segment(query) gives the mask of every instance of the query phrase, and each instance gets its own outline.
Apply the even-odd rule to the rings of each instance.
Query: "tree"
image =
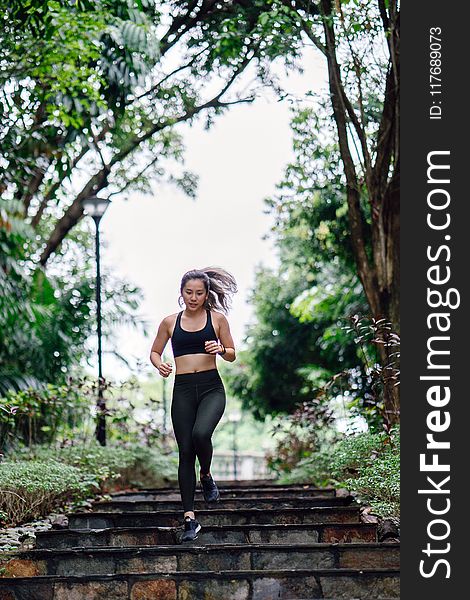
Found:
[[[31,245],[31,228],[21,217],[21,204],[17,199],[3,202],[0,212],[0,335],[0,396],[9,389],[40,388],[46,383],[60,384],[65,382],[70,375],[81,375],[81,364],[84,359],[89,359],[94,351],[86,342],[93,335],[95,302],[94,293],[95,280],[92,239],[80,226],[68,237],[62,263],[46,275],[42,269],[37,269],[30,255]],[[112,327],[117,321],[142,326],[141,319],[135,314],[141,294],[140,290],[124,281],[112,279],[110,273],[103,273],[103,300],[106,306],[104,317],[104,334],[108,342],[107,349],[117,355],[113,349]]]
[[[376,320],[384,319],[390,322],[395,332],[400,332],[399,245],[400,233],[399,210],[399,39],[400,17],[398,2],[382,0],[371,2],[364,0],[321,0],[314,5],[300,0],[284,0],[283,5],[290,7],[309,41],[315,45],[326,58],[328,69],[329,93],[346,188],[347,211],[349,222],[349,238],[357,270],[371,313]],[[391,425],[399,419],[399,388],[391,383],[384,390],[387,418]],[[386,349],[382,346],[379,351],[384,368],[388,360]]]
[[[311,11],[311,2],[285,0],[284,4],[292,8],[306,36],[326,58],[328,68],[329,92],[345,178],[351,239],[358,273],[373,315],[388,317],[399,332],[399,135],[399,33],[400,15],[398,2],[383,0],[372,2],[365,0],[319,0]],[[371,254],[367,250],[367,232],[363,224],[368,221],[371,226]]]
[[[81,199],[103,191],[107,196],[128,194],[132,189],[151,191],[151,182],[164,177],[166,158],[182,159],[182,141],[175,126],[205,113],[208,121],[234,103],[252,101],[256,95],[253,88],[244,94],[231,91],[241,74],[253,63],[262,82],[270,82],[268,62],[276,56],[292,54],[293,41],[301,32],[288,21],[286,9],[271,11],[270,3],[238,1],[218,3],[214,0],[169,0],[157,6],[148,0],[132,3],[125,0],[86,0],[71,8],[66,1],[28,3],[28,11],[14,15],[18,24],[7,31],[9,75],[3,82],[3,104],[14,111],[2,133],[8,151],[3,156],[6,172],[12,170],[4,191],[5,198],[13,195],[23,203],[25,216],[41,238],[40,264],[45,266],[83,214]],[[74,82],[50,77],[61,62],[61,55],[39,70],[26,71],[26,83],[18,76],[23,63],[19,50],[25,42],[23,35],[17,40],[17,32],[25,22],[29,24],[33,41],[40,37],[41,27],[46,29],[50,43],[63,31],[60,21],[65,5],[71,10],[71,23],[87,33],[87,51],[81,65],[92,79],[93,84],[76,103]],[[166,175],[189,193],[194,193],[195,178],[183,171]],[[73,52],[73,39],[68,35],[65,46],[69,64],[78,64],[77,51]],[[138,78],[128,64],[132,57],[137,62],[143,76]],[[44,226],[42,218],[48,211],[56,221]],[[97,27],[89,27],[90,15],[94,16],[98,7]],[[159,51],[149,51],[145,42],[150,38]],[[279,15],[284,16],[285,28],[279,29]],[[59,107],[72,107],[72,117]],[[39,58],[45,59],[48,43]],[[39,18],[46,11],[52,18]],[[32,23],[30,12],[37,18]]]
[[[335,270],[335,265],[324,265],[324,279],[320,276],[306,276],[304,270],[290,265],[283,265],[278,272],[261,268],[257,270],[254,289],[250,301],[255,309],[255,323],[248,327],[245,339],[247,347],[239,353],[239,358],[227,373],[230,388],[234,394],[242,400],[244,408],[253,412],[256,418],[263,419],[266,414],[290,413],[298,403],[312,398],[313,391],[325,384],[338,370],[357,366],[358,359],[352,339],[343,333],[341,319],[344,313],[364,307],[359,283],[353,284],[354,273],[337,278],[336,289],[330,289],[321,300],[317,298],[316,310],[311,318],[298,318],[298,312],[303,306],[295,306],[305,293],[309,291],[314,278],[322,294],[325,290],[324,285]]]
[[[294,161],[286,167],[284,178],[277,186],[277,193],[266,202],[273,219],[271,234],[279,251],[280,265],[278,273],[258,275],[252,297],[257,323],[247,331],[248,348],[243,355],[240,368],[233,377],[233,384],[238,394],[259,412],[289,410],[300,400],[311,398],[313,389],[321,387],[327,375],[354,368],[358,374],[355,384],[363,387],[352,395],[362,403],[367,403],[371,395],[368,377],[364,371],[370,366],[362,363],[361,353],[341,328],[348,315],[368,313],[367,298],[358,274],[354,238],[351,232],[347,180],[335,122],[331,117],[328,100],[311,96],[294,105],[292,122]],[[368,256],[373,256],[372,225],[367,209],[362,211],[361,220],[365,250]],[[376,96],[370,94],[368,100],[363,98],[364,106],[368,107],[368,126],[372,131],[378,114]],[[361,204],[367,208],[362,188]]]
[[[379,0],[377,5],[389,54],[384,84],[382,105],[379,124],[374,136],[368,134],[365,108],[362,102],[362,81],[365,77],[366,64],[362,63],[354,49],[351,54],[357,79],[357,110],[353,108],[351,100],[347,98],[337,54],[337,47],[333,18],[333,5],[331,0],[322,0],[320,6],[323,22],[330,86],[330,93],[347,184],[347,196],[353,246],[358,270],[373,315],[377,318],[383,317],[390,318],[394,327],[399,331],[399,147],[398,139],[399,127],[399,21],[398,2]],[[372,258],[367,256],[360,197],[361,182],[367,198],[371,221]],[[354,165],[352,143],[348,137],[348,121],[352,126],[359,141],[363,159],[362,172]],[[339,17],[344,28],[349,27],[340,6]]]

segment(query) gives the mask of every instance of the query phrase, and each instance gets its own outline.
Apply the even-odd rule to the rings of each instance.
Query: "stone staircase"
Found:
[[[232,481],[217,481],[222,500],[216,505],[206,505],[197,486],[195,505],[196,516],[203,526],[194,542],[179,543],[183,529],[180,494],[176,487],[114,493],[111,501],[96,502],[90,511],[68,514],[69,528],[37,533],[36,549],[15,554],[7,564],[4,575],[0,580],[0,600],[272,600],[276,599],[387,600],[399,597],[399,545],[395,543],[377,543],[377,524],[361,523],[359,507],[350,496],[338,496],[334,489],[317,489],[310,485],[276,485],[270,480]]]

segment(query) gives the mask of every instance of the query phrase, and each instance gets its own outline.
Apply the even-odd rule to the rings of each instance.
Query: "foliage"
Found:
[[[287,165],[282,179],[276,186],[276,194],[265,199],[266,210],[273,218],[270,234],[278,247],[282,263],[289,263],[312,275],[321,275],[325,267],[332,263],[336,264],[342,273],[355,272],[354,257],[350,239],[344,176],[338,146],[336,142],[329,109],[324,100],[316,95],[310,95],[309,99],[302,102],[293,102],[291,109],[292,148],[295,160]]]
[[[303,465],[306,460],[309,467],[308,458],[314,454],[317,458],[314,472],[309,471],[309,475],[319,482],[318,485],[327,485],[328,477],[322,469],[332,461],[325,456],[326,462],[323,461],[322,447],[331,446],[335,443],[338,435],[334,427],[335,415],[328,403],[319,396],[311,400],[298,402],[294,411],[282,420],[275,424],[270,433],[277,441],[275,448],[266,455],[267,463],[270,468],[278,472],[291,473],[296,471],[299,465]]]
[[[322,387],[334,374],[344,370],[363,370],[362,355],[345,329],[347,317],[367,312],[367,302],[357,273],[349,236],[345,185],[339,153],[327,107],[316,97],[315,108],[298,105],[293,110],[292,125],[295,161],[287,165],[284,180],[277,186],[278,192],[266,200],[266,209],[273,217],[271,233],[279,253],[280,264],[277,271],[258,269],[250,301],[254,305],[256,322],[247,329],[245,339],[247,349],[240,357],[230,380],[233,392],[243,399],[245,408],[255,409],[260,418],[268,412],[290,411],[294,404],[313,397],[315,389]]]
[[[151,448],[162,445],[166,448],[174,447],[174,439],[172,435],[164,431],[162,426],[163,416],[163,393],[162,386],[167,384],[167,380],[151,381],[150,385],[143,383],[133,376],[121,384],[107,382],[105,391],[106,405],[107,439],[114,444],[137,444],[146,448]],[[167,404],[167,414],[169,409]]]
[[[53,510],[63,508],[66,503],[84,501],[93,494],[107,492],[132,486],[158,486],[174,476],[177,459],[165,453],[161,447],[145,448],[137,444],[124,446],[110,445],[103,447],[95,443],[54,448],[39,446],[21,449],[10,455],[0,465],[0,514],[3,513],[5,522],[13,525],[29,520],[43,517]]]
[[[256,0],[252,2],[196,3],[185,0],[166,0],[162,2],[119,0],[80,0],[71,6],[69,0],[21,0],[14,8],[3,7],[9,23],[1,38],[6,49],[4,78],[0,80],[0,104],[4,115],[9,114],[0,131],[4,151],[0,158],[4,183],[1,189],[5,198],[16,197],[22,201],[24,218],[31,222],[40,237],[40,263],[45,264],[82,217],[81,198],[105,190],[106,196],[123,195],[137,189],[152,193],[152,183],[166,179],[178,185],[193,197],[198,177],[182,169],[182,139],[176,128],[177,123],[193,120],[198,114],[205,115],[208,123],[234,103],[252,101],[263,86],[277,84],[270,68],[271,61],[279,57],[288,68],[294,68],[299,55],[302,28],[292,8],[276,0]],[[237,90],[230,94],[242,73],[252,64],[258,77],[245,91]],[[54,215],[54,223],[43,227],[42,220],[46,214]]]
[[[331,377],[329,398],[346,390],[349,408],[365,417],[372,427],[390,426],[398,412],[397,397],[385,402],[387,387],[395,385],[399,353],[395,351],[399,340],[387,320],[361,317],[362,321],[356,324],[356,342],[350,334],[350,323],[370,310],[358,272],[352,244],[344,171],[332,121],[326,103],[320,98],[312,95],[314,107],[299,103],[294,105],[291,123],[295,161],[287,165],[283,179],[277,186],[277,193],[266,200],[266,210],[274,218],[270,234],[278,248],[280,263],[277,273],[259,271],[252,296],[257,323],[247,330],[246,340],[248,347],[242,359],[243,363],[235,374],[234,392],[246,397],[245,405],[261,405],[261,411],[293,408],[293,398],[288,396],[289,385],[299,402],[314,396],[315,389],[325,388],[326,380]],[[367,254],[372,255],[370,221],[365,212],[362,224]],[[275,326],[281,316],[288,326],[283,328]],[[303,332],[301,338],[295,338],[298,330]],[[364,330],[375,334],[365,337]],[[279,332],[273,340],[273,330]],[[270,276],[272,283],[265,285]]]
[[[20,208],[18,200],[4,201],[0,218],[0,327],[2,331],[0,342],[0,396],[10,389],[41,388],[45,382],[59,385],[64,384],[68,376],[74,374],[81,362],[90,356],[92,349],[87,341],[95,329],[95,266],[93,240],[82,226],[76,229],[64,245],[62,260],[56,262],[47,273],[35,264],[36,242],[33,229],[19,217]],[[142,328],[142,321],[136,313],[141,294],[139,289],[104,272],[102,276],[103,326],[104,337],[111,347],[113,340],[111,333],[113,324],[125,322]]]
[[[385,516],[398,516],[400,503],[400,439],[397,427],[391,432],[391,436],[384,434],[361,434],[355,437],[348,438],[340,443],[334,454],[332,466],[332,474],[341,485],[355,492],[361,502],[369,502],[374,508],[376,513]]]
[[[400,439],[399,430],[396,426],[389,434],[383,432],[374,434],[369,432],[348,436],[326,444],[302,459],[293,468],[276,465],[277,470],[282,469],[284,473],[279,482],[288,483],[309,481],[318,486],[332,485],[346,488],[356,495],[360,502],[370,504],[376,514],[386,517],[390,516],[394,517],[399,516],[400,506]]]
[[[57,462],[21,461],[23,462],[0,462],[0,513],[5,515],[5,521],[10,524],[18,524],[27,519],[36,519],[46,514],[67,500],[77,499],[87,496],[93,487],[98,485],[97,481],[89,478],[89,473],[83,473],[77,468]]]
[[[396,387],[400,385],[400,337],[392,329],[392,324],[384,319],[366,318],[355,314],[350,320],[351,324],[347,331],[356,334],[355,341],[360,348],[368,384],[364,394],[359,394],[352,391],[351,398],[348,403],[348,407],[353,413],[358,412],[367,419],[370,425],[376,429],[381,425],[386,431],[390,431],[393,422],[397,422],[399,413],[399,405],[395,403],[386,403],[384,390],[390,385]],[[384,364],[380,362],[380,356],[377,348],[381,348],[385,360]]]
[[[399,339],[391,330],[389,323],[353,316],[350,326],[343,328],[349,333],[355,333],[355,342],[364,354],[365,372],[348,369],[334,375],[325,384],[314,391],[313,398],[298,403],[295,411],[274,428],[272,432],[278,439],[275,449],[267,455],[269,468],[283,473],[282,483],[310,481],[319,486],[332,485],[346,487],[356,493],[361,501],[370,502],[377,514],[386,516],[399,514],[399,492],[400,442],[398,426],[387,427],[383,417],[384,403],[381,391],[384,379],[390,379],[399,385],[399,371],[396,367],[396,359],[399,355]],[[368,432],[340,437],[335,421],[337,417],[335,402],[340,397],[352,423],[355,415],[367,419]],[[388,344],[390,361],[385,370],[378,362],[373,352],[375,344]],[[355,431],[353,424],[348,431]]]
[[[28,388],[17,391],[10,390],[0,401],[0,448],[9,454],[17,452],[19,443],[31,448],[39,444],[55,446],[55,445],[84,444],[94,440],[97,410],[97,379],[88,377],[70,378],[62,385],[46,384],[37,389]],[[150,448],[162,445],[167,448],[172,446],[172,439],[162,431],[160,418],[156,415],[161,403],[161,396],[145,398],[137,380],[133,378],[121,384],[105,381],[102,387],[106,402],[107,439],[113,445],[120,443],[124,445],[133,444]]]
[[[95,385],[83,380],[69,380],[65,385],[46,384],[42,389],[27,388],[17,391],[10,390],[0,401],[0,448],[7,450],[19,443],[30,445],[42,443],[51,443],[57,439],[62,440],[70,432],[86,432],[91,416],[90,410],[96,395]]]
[[[391,323],[394,330],[399,332],[399,152],[397,131],[399,126],[399,2],[352,2],[336,3],[326,0],[317,4],[319,14],[312,14],[304,3],[294,5],[307,37],[324,55],[328,64],[329,110],[324,101],[314,98],[314,107],[305,108],[306,101],[296,106],[292,123],[296,160],[288,166],[274,198],[268,199],[268,209],[274,217],[273,231],[280,253],[282,274],[287,263],[296,264],[306,275],[324,272],[334,260],[337,264],[323,288],[315,280],[294,303],[293,311],[300,319],[310,319],[322,305],[334,311],[334,300],[342,296],[329,294],[329,289],[337,288],[341,277],[350,281],[353,273],[363,289],[362,300],[367,303],[367,309],[342,312],[342,316],[369,312],[377,322],[384,320]],[[382,417],[387,427],[399,419],[399,394],[392,378],[382,378]],[[390,349],[384,344],[377,347],[383,372],[388,370]],[[327,335],[335,331],[334,321]]]
[[[231,391],[243,401],[244,408],[252,410],[257,418],[262,419],[267,413],[276,414],[291,411],[295,403],[312,397],[313,390],[324,384],[335,372],[343,367],[354,367],[357,363],[356,350],[352,339],[342,331],[338,312],[347,306],[351,309],[361,306],[353,288],[349,294],[339,284],[332,292],[331,301],[315,313],[315,318],[310,320],[300,319],[294,314],[296,299],[310,288],[312,276],[288,264],[278,272],[260,267],[255,275],[255,283],[250,300],[254,307],[256,322],[248,327],[245,335],[246,349],[238,354],[238,358],[228,375],[228,381]]]
[[[266,453],[267,467],[278,473],[289,473],[295,470],[298,464],[311,455],[315,452],[317,447],[316,442],[312,437],[296,432],[291,429],[281,442],[278,442],[276,449]]]
[[[82,0],[72,3],[67,0],[20,0],[7,7],[5,26],[1,39],[5,52],[3,56],[5,66],[0,81],[7,90],[13,84],[14,93],[3,98],[10,111],[10,124],[23,112],[29,113],[30,108],[38,101],[49,119],[76,128],[90,122],[90,117],[103,113],[142,79],[158,55],[159,45],[155,36],[153,20],[158,13],[150,2],[141,2],[137,5],[129,0]]]
[[[343,334],[355,342],[358,366],[341,370],[314,391],[314,399],[305,405],[301,414],[302,420],[313,423],[318,420],[322,410],[328,410],[333,400],[340,398],[352,421],[356,417],[364,418],[370,431],[390,431],[391,427],[383,392],[386,385],[391,384],[397,387],[400,382],[399,377],[400,337],[390,329],[392,324],[383,319],[377,321],[373,317],[354,314],[347,319],[341,319]],[[378,347],[385,348],[387,361],[383,366],[380,362]],[[397,406],[394,410],[399,411]]]
[[[281,475],[278,479],[278,483],[297,483],[312,482],[313,485],[320,487],[327,487],[335,484],[330,472],[331,458],[334,447],[333,445],[327,445],[318,448],[307,454],[299,457],[296,463],[289,456],[289,461],[279,462],[275,459],[275,455],[271,454],[268,461],[268,467]],[[287,455],[290,451],[286,440],[282,447]]]

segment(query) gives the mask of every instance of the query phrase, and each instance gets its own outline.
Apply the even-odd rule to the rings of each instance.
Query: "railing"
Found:
[[[226,451],[213,452],[213,457],[211,465],[211,472],[215,478],[227,480],[236,480],[263,479],[274,478],[274,473],[268,470],[264,453],[248,452],[238,451],[234,457],[234,452]],[[235,476],[235,463],[236,465],[236,479]]]

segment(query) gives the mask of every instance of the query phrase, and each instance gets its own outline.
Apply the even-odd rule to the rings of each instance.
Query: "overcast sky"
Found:
[[[276,183],[281,180],[285,166],[292,158],[289,103],[263,98],[252,104],[235,106],[218,118],[210,131],[204,131],[202,123],[183,128],[186,148],[185,168],[200,175],[197,199],[192,200],[174,186],[158,186],[152,196],[134,193],[128,202],[115,196],[101,223],[101,233],[106,246],[102,248],[102,261],[106,267],[142,288],[145,296],[139,313],[150,323],[150,334],[147,338],[129,328],[118,330],[119,350],[133,365],[137,359],[149,365],[148,372],[154,369],[148,362],[150,347],[160,321],[167,315],[180,310],[177,302],[181,277],[186,270],[212,265],[220,266],[230,271],[237,280],[239,291],[233,298],[233,307],[228,317],[236,346],[240,345],[247,324],[252,316],[252,308],[247,302],[247,294],[253,285],[255,266],[260,263],[269,266],[276,265],[276,256],[271,241],[261,239],[269,231],[271,218],[263,213],[263,199],[274,193]],[[305,74],[284,78],[285,88],[300,96],[306,91],[324,89],[326,74],[322,58],[312,50],[306,53],[304,59]],[[105,354],[103,360],[104,376],[115,380],[128,378],[130,371],[110,355]],[[168,343],[166,351],[172,360],[171,348]]]

